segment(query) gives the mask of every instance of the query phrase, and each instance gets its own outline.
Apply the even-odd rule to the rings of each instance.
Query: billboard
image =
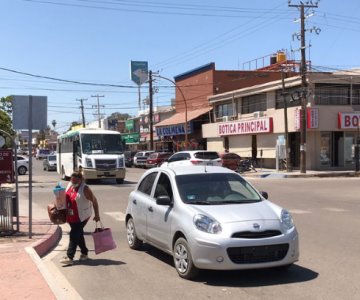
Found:
[[[144,83],[148,80],[148,62],[146,61],[131,61],[130,66],[131,71],[130,72],[130,76],[132,81],[135,82],[139,86]]]

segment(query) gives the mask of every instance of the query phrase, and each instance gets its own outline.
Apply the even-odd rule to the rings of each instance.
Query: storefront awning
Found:
[[[185,123],[185,112],[180,112],[182,113],[177,113],[172,116],[171,117],[160,122],[155,125],[155,127],[159,127],[172,125],[181,124]],[[187,112],[187,120],[188,122],[204,114],[209,112],[212,108],[211,107],[208,107],[204,108],[194,110],[188,111]]]

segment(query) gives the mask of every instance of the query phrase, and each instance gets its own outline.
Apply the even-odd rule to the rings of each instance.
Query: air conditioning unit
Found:
[[[265,115],[264,112],[265,111],[257,111],[253,113],[253,117],[256,118],[263,117]]]
[[[223,122],[228,122],[230,120],[230,116],[223,116],[222,119]]]

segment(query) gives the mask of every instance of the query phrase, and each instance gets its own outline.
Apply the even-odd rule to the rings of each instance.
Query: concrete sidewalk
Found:
[[[53,225],[48,219],[39,219],[38,216],[44,217],[44,213],[42,208],[42,212],[33,218],[32,227],[32,239],[29,239],[29,219],[26,217],[20,217],[20,231],[10,236],[0,237],[0,264],[1,268],[0,275],[0,291],[1,299],[64,299],[64,293],[57,287],[54,275],[49,272],[41,258],[57,246],[62,234],[61,227],[57,225]],[[258,168],[257,171],[244,172],[241,175],[245,177],[256,177],[260,179],[273,178],[290,178],[333,177],[346,176],[351,177],[360,176],[359,172],[349,171],[308,171],[304,174],[297,171],[289,172]],[[20,210],[20,215],[26,215],[23,212],[27,211],[26,206]],[[23,201],[24,206],[27,201]]]
[[[54,225],[48,220],[33,220],[32,225],[32,238],[29,240],[29,219],[26,217],[20,217],[20,222],[19,231],[10,236],[0,237],[0,264],[1,268],[0,275],[0,291],[1,299],[57,299],[56,295],[56,285],[54,280],[49,280],[49,275],[40,258],[53,249],[57,244],[61,237],[61,227]]]

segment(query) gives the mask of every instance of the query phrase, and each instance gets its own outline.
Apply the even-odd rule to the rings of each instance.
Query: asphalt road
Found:
[[[86,227],[86,240],[90,253],[91,260],[68,267],[61,266],[58,261],[65,253],[68,240],[68,225],[63,225],[63,237],[56,249],[45,258],[46,264],[59,280],[59,284],[69,294],[69,298],[98,299],[287,299],[360,299],[360,217],[359,178],[300,178],[276,179],[248,178],[257,188],[268,192],[270,200],[290,210],[292,213],[300,235],[300,261],[286,272],[269,269],[263,270],[221,272],[204,270],[196,281],[181,280],[174,269],[171,257],[151,247],[146,245],[139,251],[130,250],[127,245],[124,218],[128,195],[144,170],[128,169],[125,185],[118,185],[111,181],[103,181],[91,186],[99,201],[102,220],[105,227],[110,227],[118,246],[115,250],[97,255],[93,252],[93,244],[91,233],[94,229],[94,222],[90,222]],[[33,205],[37,207],[37,217],[46,217],[46,205],[52,197],[52,188],[59,178],[56,172],[45,172],[40,167],[40,162],[34,160]],[[27,193],[26,176],[21,179],[20,193]]]

